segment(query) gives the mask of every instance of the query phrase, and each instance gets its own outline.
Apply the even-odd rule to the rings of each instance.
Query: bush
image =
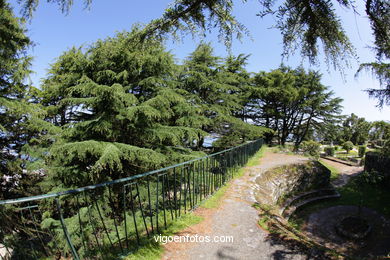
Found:
[[[363,157],[360,162],[360,166],[364,166],[365,164],[365,157]]]
[[[367,152],[365,156],[365,161],[364,168],[365,172],[374,173],[381,173],[378,175],[382,176],[383,174],[383,182],[388,184],[386,185],[390,185],[390,156],[385,156],[384,154],[377,152]]]
[[[303,152],[308,155],[318,157],[320,152],[320,143],[318,143],[314,141],[310,140],[311,141],[306,141],[302,142],[301,146],[300,146]]]
[[[360,147],[359,145],[358,154],[360,158],[361,156],[361,158],[365,156],[366,148],[366,146],[365,145],[361,145]]]
[[[342,148],[347,151],[348,154],[351,150],[352,150],[354,146],[352,142],[350,141],[346,141],[348,142],[344,142],[342,145]]]
[[[364,171],[362,175],[361,175],[358,177],[362,179],[362,181],[368,184],[375,185],[380,185],[385,184],[386,177],[384,173],[378,172],[374,170],[373,170],[370,172]]]
[[[390,139],[388,140],[384,143],[383,149],[382,147],[381,153],[383,156],[390,157]]]
[[[327,156],[334,156],[335,152],[335,147],[333,146],[328,146],[330,147],[325,147],[324,150]]]

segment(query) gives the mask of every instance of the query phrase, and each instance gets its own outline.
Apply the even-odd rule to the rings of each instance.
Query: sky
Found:
[[[35,73],[31,75],[31,80],[34,85],[39,87],[41,79],[45,77],[48,69],[58,56],[72,47],[87,46],[97,40],[112,36],[117,32],[131,29],[132,25],[136,23],[147,24],[151,19],[159,18],[165,9],[171,1],[163,0],[115,0],[105,1],[93,0],[90,8],[86,9],[80,0],[75,2],[68,15],[63,14],[55,3],[48,3],[44,0],[41,1],[31,21],[26,24],[28,35],[35,45],[29,52],[34,58],[32,65],[32,69]],[[373,45],[373,39],[367,18],[364,14],[364,6],[357,6],[358,16],[350,10],[336,6],[337,12],[340,16],[343,26],[355,48],[358,55],[358,60],[351,60],[351,68],[344,68],[346,76],[342,77],[339,71],[327,67],[322,55],[319,57],[320,65],[316,66],[311,66],[297,54],[283,61],[284,64],[294,68],[301,65],[307,69],[311,69],[319,71],[323,74],[322,83],[335,92],[335,96],[343,98],[343,114],[349,114],[353,113],[370,121],[381,120],[390,121],[390,107],[385,107],[380,111],[376,106],[376,101],[369,98],[363,90],[369,88],[379,88],[379,82],[368,73],[362,73],[356,79],[355,74],[360,63],[374,61],[375,57],[369,47]],[[275,19],[271,17],[261,18],[255,15],[262,10],[257,0],[249,0],[245,3],[235,0],[234,14],[238,20],[247,27],[251,35],[250,37],[245,37],[240,41],[234,40],[232,48],[230,52],[235,55],[242,53],[251,55],[248,60],[247,70],[251,72],[268,71],[275,69],[281,64],[282,38],[279,31],[271,28],[275,23]],[[170,40],[166,42],[167,49],[171,51],[179,62],[186,58],[196,47],[201,41],[210,42],[214,48],[216,55],[225,57],[230,53],[223,43],[219,43],[215,30],[205,36],[206,38],[185,36],[181,42]],[[20,6],[16,0],[11,0],[10,3],[17,15],[20,15],[19,10]]]

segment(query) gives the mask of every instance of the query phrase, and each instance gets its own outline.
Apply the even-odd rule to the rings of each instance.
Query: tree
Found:
[[[306,141],[302,142],[301,146],[300,146],[303,152],[306,154],[311,155],[309,156],[319,157],[321,144],[316,142],[312,140],[308,141]]]
[[[369,139],[371,142],[378,143],[383,143],[384,140],[390,139],[390,123],[388,123],[384,121],[376,121],[371,124],[371,127],[369,131]]]
[[[347,154],[352,150],[354,146],[352,142],[351,141],[347,141],[343,143],[342,146],[343,149],[346,150]]]
[[[343,135],[341,123],[342,123],[342,118],[340,117],[337,121],[333,122],[326,122],[316,129],[316,134],[319,140],[321,140],[330,144],[330,145],[337,144],[341,144],[343,141]]]
[[[257,14],[262,17],[269,15],[274,15],[277,21],[275,27],[280,30],[283,37],[284,51],[283,55],[287,57],[299,49],[303,58],[308,58],[310,63],[316,63],[319,53],[320,46],[322,46],[326,63],[342,71],[344,66],[355,54],[354,49],[343,29],[342,22],[337,15],[334,5],[338,4],[346,9],[350,9],[355,12],[354,2],[347,0],[311,0],[307,1],[293,0],[286,0],[278,3],[272,0],[260,0],[259,7],[264,9]],[[247,28],[235,18],[232,12],[234,5],[232,0],[222,0],[218,1],[210,0],[177,0],[165,10],[161,18],[151,21],[142,33],[142,39],[155,35],[162,37],[168,33],[176,35],[178,31],[189,32],[193,34],[203,33],[217,27],[219,31],[219,39],[230,47],[234,34],[239,40],[243,34],[249,34]],[[381,84],[382,89],[371,89],[367,90],[370,96],[378,99],[380,107],[390,102],[389,65],[384,60],[390,58],[390,27],[389,23],[390,17],[390,3],[386,0],[365,0],[365,11],[369,19],[375,40],[374,47],[377,57],[377,62],[365,63],[361,64],[357,74],[363,69],[370,70],[376,75]],[[31,17],[38,4],[39,0],[22,0],[22,11],[26,17]],[[74,1],[70,0],[59,0],[53,1],[47,0],[47,2],[56,2],[62,11],[67,13]],[[85,6],[90,6],[93,0],[84,0]]]
[[[27,50],[31,45],[31,41],[26,35],[26,31],[23,25],[23,21],[15,17],[9,5],[5,1],[0,0],[0,33],[1,37],[0,46],[0,62],[1,66],[0,71],[0,182],[1,188],[0,199],[4,198],[8,198],[35,193],[36,187],[34,183],[40,178],[40,174],[28,172],[27,167],[29,156],[23,154],[23,149],[29,141],[33,141],[36,136],[48,126],[40,119],[43,113],[39,105],[39,91],[26,83],[26,79],[30,72],[30,66],[31,58],[26,54]]]
[[[293,101],[301,102],[298,97],[298,91],[294,89],[295,77],[290,73],[285,73],[280,70],[274,70],[269,73],[263,72],[257,73],[253,79],[253,86],[250,90],[250,94],[247,101],[246,108],[247,114],[246,116],[252,120],[258,125],[262,125],[273,130],[278,134],[278,138],[279,144],[285,145],[284,144],[287,138],[289,129],[288,118],[284,116],[283,112],[287,110],[287,106],[292,105]],[[272,137],[273,136],[268,136],[268,143]]]
[[[247,105],[247,116],[257,124],[273,129],[277,134],[279,144],[284,145],[288,139],[293,140],[297,148],[301,142],[306,139],[313,128],[317,128],[327,122],[332,122],[337,119],[341,109],[341,98],[333,98],[333,93],[320,83],[321,75],[316,72],[310,71],[307,73],[301,68],[294,70],[282,67],[280,69],[271,71],[270,73],[261,72],[255,75],[253,84]]]
[[[380,151],[383,156],[390,157],[390,139],[388,139],[384,144],[381,150],[382,151]]]
[[[339,120],[342,106],[341,107],[342,98],[333,97],[334,91],[328,91],[328,87],[321,84],[321,76],[318,72],[310,71],[307,73],[302,69],[298,69],[294,71],[297,78],[296,84],[300,88],[307,88],[304,99],[303,110],[299,118],[298,125],[294,131],[295,139],[295,148],[299,147],[300,143],[306,139],[311,129],[313,132],[314,130],[318,131],[322,128],[324,124],[334,124]]]
[[[366,12],[370,20],[371,27],[373,31],[375,42],[374,51],[376,55],[376,62],[362,63],[357,73],[358,74],[363,70],[371,71],[373,75],[375,75],[379,81],[381,88],[379,89],[368,89],[367,91],[370,96],[378,100],[378,107],[382,108],[385,105],[390,105],[390,64],[385,61],[390,59],[390,5],[389,1],[377,0],[366,0]]]
[[[28,152],[28,144],[33,145],[37,142],[37,138],[49,131],[50,125],[42,120],[44,113],[39,104],[41,94],[38,90],[26,83],[30,70],[31,57],[26,54],[27,50],[31,45],[31,41],[26,35],[26,31],[23,25],[23,20],[16,18],[10,7],[4,0],[0,0],[0,200],[11,199],[40,194],[41,190],[38,184],[45,172],[30,170],[30,163],[36,159],[33,153]],[[24,234],[34,232],[29,224],[25,223],[19,209],[11,205],[7,206],[1,205],[0,210],[0,239],[3,250],[15,249],[14,243],[25,240]],[[15,233],[15,240],[9,238]],[[12,257],[18,258],[18,254],[13,254]]]
[[[52,67],[44,86],[44,99],[50,113],[46,119],[61,126],[63,131],[49,151],[49,167],[51,179],[46,181],[58,189],[92,184],[140,173],[166,165],[196,157],[201,154],[190,150],[206,133],[200,130],[206,120],[202,117],[200,109],[185,98],[188,94],[185,90],[178,88],[178,84],[175,80],[175,65],[171,54],[165,51],[163,46],[159,40],[149,39],[140,44],[136,27],[131,33],[119,33],[116,37],[98,41],[85,51],[74,48],[62,55]]]
[[[360,118],[354,114],[353,113],[343,121],[343,140],[346,141],[350,141],[354,144],[357,145],[361,145],[365,143],[368,139],[370,129],[372,125],[363,118]]]
[[[203,43],[199,45],[193,53],[192,52],[185,62],[179,81],[183,82],[182,87],[187,91],[192,94],[190,100],[194,100],[194,105],[200,107],[204,116],[208,119],[208,123],[203,125],[202,130],[209,133],[217,133],[222,139],[216,143],[220,148],[237,144],[249,139],[249,140],[261,137],[266,130],[264,128],[248,124],[238,117],[243,108],[241,96],[248,80],[249,76],[243,68],[246,58],[242,56],[235,58],[230,56],[223,65],[221,58],[213,55],[213,50],[210,44]],[[199,147],[203,146],[203,140],[200,138]],[[229,138],[230,141],[224,140]]]

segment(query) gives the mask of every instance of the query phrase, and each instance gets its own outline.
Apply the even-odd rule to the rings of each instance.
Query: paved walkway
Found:
[[[306,160],[304,157],[273,153],[268,150],[261,160],[260,165],[246,168],[244,176],[234,180],[223,198],[220,207],[216,209],[206,209],[200,208],[195,210],[195,214],[203,216],[206,219],[200,223],[185,230],[178,235],[196,235],[209,236],[213,241],[214,237],[229,236],[233,237],[233,243],[170,243],[165,246],[165,254],[163,259],[254,259],[258,260],[263,259],[306,259],[297,252],[293,252],[267,238],[268,233],[260,228],[257,223],[259,219],[257,210],[251,206],[255,201],[253,194],[254,186],[254,180],[256,176],[269,169],[281,165],[295,163]]]
[[[299,252],[291,250],[274,240],[269,238],[268,232],[264,230],[257,224],[259,219],[257,210],[252,207],[255,200],[253,193],[256,187],[255,178],[267,170],[281,165],[292,164],[308,160],[307,158],[302,156],[274,153],[268,150],[260,160],[259,165],[246,168],[244,176],[234,180],[222,199],[221,205],[216,209],[209,209],[199,208],[193,212],[197,215],[203,216],[205,220],[198,224],[184,230],[176,235],[209,236],[212,241],[214,237],[229,236],[233,237],[233,243],[168,243],[165,247],[165,253],[162,259],[227,259],[231,260],[242,259],[254,260],[283,259],[289,259],[298,260],[307,258]],[[346,172],[351,175],[350,168],[346,169],[338,168],[342,172]],[[336,167],[342,167],[342,166],[332,165]],[[358,169],[354,169],[353,174]]]

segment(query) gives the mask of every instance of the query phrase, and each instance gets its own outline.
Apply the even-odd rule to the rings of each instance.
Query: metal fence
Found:
[[[4,251],[1,258],[24,259],[114,259],[121,255],[130,254],[140,246],[149,242],[151,236],[166,228],[182,215],[199,205],[206,198],[212,194],[233,177],[239,168],[245,165],[249,158],[257,152],[263,144],[262,140],[258,140],[200,158],[146,173],[99,184],[62,192],[24,198],[0,201],[0,219],[7,228],[0,230],[0,250]]]

